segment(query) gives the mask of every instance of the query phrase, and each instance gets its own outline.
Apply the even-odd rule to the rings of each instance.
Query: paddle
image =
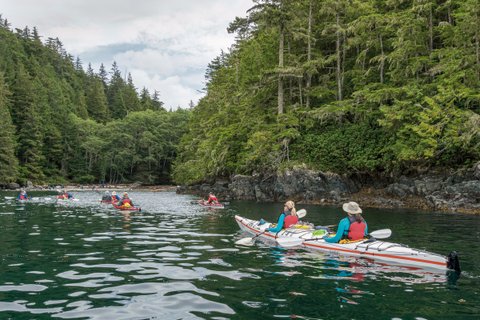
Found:
[[[304,239],[298,238],[277,238],[276,240],[279,245],[286,248],[298,246],[302,244],[306,241],[313,241],[322,239],[321,237],[319,238]],[[379,239],[383,239],[387,238],[391,236],[392,232],[390,229],[380,229],[382,230],[377,230],[370,233],[369,235],[374,238]]]
[[[298,212],[297,210],[297,214],[298,218],[302,218],[306,216],[307,212],[305,209],[300,209]]]
[[[254,244],[254,240],[258,237],[266,232],[266,230],[258,234],[253,237],[251,237],[243,238],[235,242],[235,244],[240,245],[249,246],[253,246]]]
[[[390,229],[380,229],[382,230],[377,230],[370,233],[369,235],[374,238],[381,239],[389,238],[391,236],[392,232]]]

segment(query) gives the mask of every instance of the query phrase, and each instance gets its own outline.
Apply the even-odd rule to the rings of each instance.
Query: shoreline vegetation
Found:
[[[204,96],[188,109],[166,110],[158,93],[136,88],[130,75],[123,76],[115,61],[108,72],[103,63],[97,72],[66,52],[59,38],[42,39],[36,28],[12,29],[5,17],[0,20],[0,77],[0,184],[19,184],[40,185],[71,182],[83,186],[100,181],[122,182],[139,181],[147,185],[167,183],[194,187],[179,187],[178,192],[200,192],[202,196],[212,190],[219,196],[253,201],[278,201],[289,199],[311,203],[339,203],[345,199],[358,197],[373,207],[419,207],[452,212],[480,211],[480,8],[477,0],[427,1],[366,1],[254,0],[245,17],[236,17],[226,29],[235,35],[234,45],[211,61],[205,73]]]

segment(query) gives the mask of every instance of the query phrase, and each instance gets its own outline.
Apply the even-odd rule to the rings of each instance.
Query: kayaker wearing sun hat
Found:
[[[331,243],[337,243],[342,239],[359,240],[365,237],[368,233],[368,227],[366,222],[361,215],[362,210],[356,202],[349,202],[343,204],[342,209],[349,215],[342,219],[339,223],[335,237],[331,237],[325,236],[324,239],[325,241]]]

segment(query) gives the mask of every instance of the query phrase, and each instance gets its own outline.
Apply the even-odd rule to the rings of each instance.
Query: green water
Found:
[[[32,194],[39,197],[34,203],[18,204],[8,199],[13,193],[0,193],[0,319],[301,319],[480,319],[480,217],[476,216],[393,210],[364,209],[370,230],[389,228],[393,230],[391,241],[444,254],[455,249],[460,253],[463,274],[458,278],[441,273],[413,272],[395,267],[380,265],[364,259],[356,259],[300,249],[286,250],[258,240],[253,247],[236,247],[235,241],[248,235],[241,233],[233,218],[235,214],[257,219],[276,220],[281,203],[232,202],[223,210],[209,210],[192,203],[193,197],[167,192],[152,193],[130,192],[131,198],[143,208],[142,212],[123,214],[97,202],[101,195],[93,192],[74,193],[80,201],[59,205],[45,193]],[[338,208],[314,206],[296,206],[309,211],[305,219],[316,224],[336,224],[343,215]]]

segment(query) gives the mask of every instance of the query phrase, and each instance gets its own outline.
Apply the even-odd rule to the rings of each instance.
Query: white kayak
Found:
[[[333,252],[349,256],[359,257],[407,266],[440,270],[454,270],[460,273],[460,268],[458,258],[456,252],[451,252],[448,257],[433,253],[408,247],[405,245],[384,241],[373,238],[343,244],[337,243],[329,243],[322,239],[321,231],[310,228],[305,229],[304,226],[287,228],[277,233],[265,231],[271,225],[262,221],[248,219],[237,215],[234,217],[241,229],[260,238],[272,240],[285,247],[302,246],[310,249],[328,252]]]
[[[200,205],[206,207],[219,209],[223,209],[226,207],[223,204],[219,203],[208,203],[207,201],[203,200],[199,200],[198,203]]]

